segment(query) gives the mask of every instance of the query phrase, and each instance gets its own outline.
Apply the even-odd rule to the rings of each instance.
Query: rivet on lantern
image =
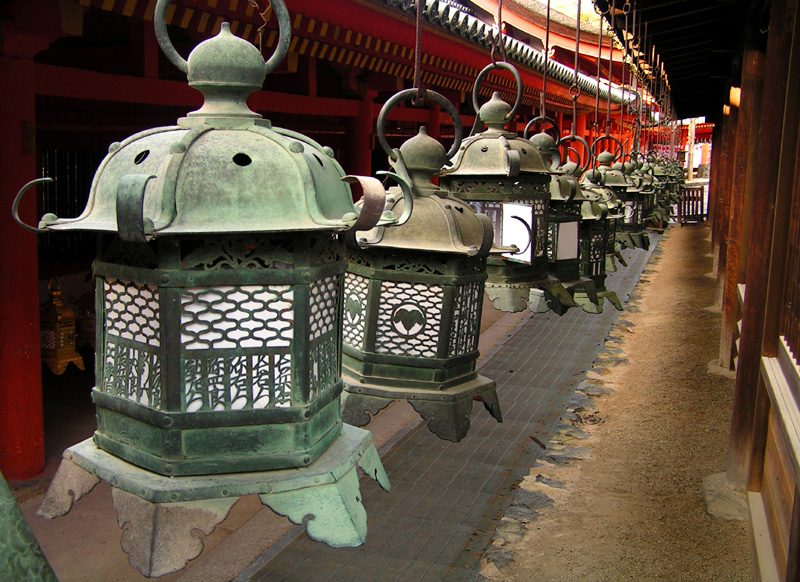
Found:
[[[232,34],[226,22],[218,35],[196,46],[186,62],[173,48],[166,31],[167,0],[159,0],[155,14],[156,35],[163,51],[204,96],[203,106],[170,126],[143,131],[112,147],[95,175],[85,213],[74,219],[45,218],[34,231],[88,230],[100,233],[99,254],[93,268],[97,283],[97,384],[93,392],[99,426],[93,438],[69,448],[39,512],[51,518],[70,510],[75,482],[85,483],[76,500],[100,479],[116,483],[112,490],[120,524],[131,513],[153,517],[135,520],[125,529],[123,548],[145,576],[159,576],[179,569],[201,549],[183,542],[204,514],[204,530],[220,522],[238,497],[257,493],[264,504],[306,528],[311,538],[337,547],[361,545],[366,537],[366,514],[361,502],[356,465],[388,491],[389,483],[369,432],[341,423],[341,284],[347,264],[341,234],[393,225],[403,219],[385,211],[386,194],[378,179],[348,176],[322,146],[297,132],[276,128],[247,107],[246,100],[287,53],[292,23],[282,0],[272,1],[281,28],[275,54],[265,63],[257,48]],[[142,543],[142,536],[162,534],[159,515],[173,511],[183,528],[170,531],[171,544]],[[355,207],[347,180],[365,184],[364,202]],[[11,209],[16,219],[20,197],[33,182],[21,190]],[[410,190],[403,200],[407,213],[414,207]]]
[[[516,248],[492,249],[493,229],[489,219],[443,188],[435,186],[432,181],[446,161],[460,148],[462,127],[454,106],[438,93],[427,90],[425,98],[442,107],[454,121],[455,139],[449,153],[421,127],[419,133],[394,150],[390,149],[383,130],[388,114],[398,102],[418,96],[416,88],[397,93],[386,102],[378,117],[378,138],[396,174],[412,184],[414,200],[413,211],[408,215],[406,203],[397,190],[391,190],[386,203],[393,213],[408,217],[403,225],[387,229],[380,226],[352,239],[344,290],[343,417],[347,423],[362,425],[394,400],[405,399],[428,423],[428,428],[440,438],[458,442],[468,433],[473,402],[477,397],[498,421],[502,420],[494,381],[475,373],[487,258],[490,252],[516,251]]]

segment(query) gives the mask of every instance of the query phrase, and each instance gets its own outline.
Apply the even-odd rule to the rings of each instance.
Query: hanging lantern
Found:
[[[623,145],[617,138],[608,135],[597,138],[592,145],[593,151],[597,148],[597,144],[604,140],[613,141],[616,145],[615,153],[605,150],[596,156],[597,166],[594,171],[587,173],[588,177],[592,182],[612,189],[624,205],[624,218],[622,223],[617,225],[617,239],[623,247],[649,249],[649,237],[644,230],[642,214],[642,203],[643,197],[639,188],[629,185],[622,171],[613,169],[612,165],[624,155]]]
[[[86,210],[75,220],[45,215],[39,227],[49,231],[86,230],[100,232],[99,255],[93,267],[97,283],[97,385],[93,392],[99,424],[94,438],[69,448],[39,513],[52,517],[68,512],[74,498],[86,492],[98,478],[110,482],[120,523],[132,520],[121,541],[133,565],[148,577],[178,570],[203,547],[185,542],[194,527],[210,533],[240,496],[258,493],[263,504],[305,526],[311,538],[336,546],[359,546],[366,538],[366,520],[356,473],[357,464],[388,490],[389,484],[369,433],[341,422],[341,283],[347,265],[340,233],[396,223],[396,216],[384,211],[385,195],[377,179],[363,178],[371,193],[359,210],[353,204],[350,189],[332,151],[297,133],[275,127],[247,108],[246,99],[279,63],[289,47],[291,23],[283,1],[272,1],[280,26],[279,46],[266,64],[255,46],[234,36],[226,23],[217,36],[198,45],[185,62],[174,49],[165,30],[169,1],[158,0],[155,20],[157,37],[164,52],[206,98],[203,107],[169,127],[147,130],[111,147],[95,176]]]
[[[76,318],[73,309],[62,302],[60,286],[57,278],[52,277],[48,284],[48,293],[51,298],[40,307],[40,330],[42,362],[47,365],[54,374],[59,375],[63,374],[71,362],[80,370],[84,370],[83,358],[76,352]]]
[[[378,138],[395,172],[412,183],[414,205],[406,224],[389,229],[382,226],[356,234],[344,286],[345,300],[343,374],[345,385],[343,420],[358,426],[369,422],[367,411],[374,415],[396,399],[406,399],[439,438],[459,442],[468,432],[473,399],[479,399],[498,421],[502,421],[494,381],[476,374],[476,366],[487,257],[492,249],[493,231],[491,221],[445,190],[431,183],[445,162],[456,153],[461,143],[461,121],[453,105],[439,94],[428,90],[425,98],[443,107],[455,124],[455,140],[449,153],[421,127],[419,134],[405,142],[399,149],[391,150],[385,138],[384,125],[389,112],[402,100],[418,96],[415,88],[395,94],[383,107],[378,118]],[[395,214],[405,217],[408,207],[397,191],[391,193],[387,207]]]
[[[575,141],[581,142],[589,153],[590,148],[583,139],[575,135],[566,136],[557,141],[543,131],[530,138],[531,143],[538,149],[546,164],[556,168],[551,176],[548,227],[548,241],[547,252],[549,273],[560,281],[564,288],[569,292],[572,304],[582,306],[587,312],[598,313],[602,311],[593,280],[582,275],[582,255],[584,251],[581,236],[581,224],[584,204],[587,200],[584,196],[578,180],[592,162],[589,157],[583,167],[568,159],[569,151],[578,152],[567,145]],[[551,120],[539,117],[530,121],[526,128],[526,132],[533,124],[547,121],[554,129],[557,125]],[[563,302],[559,302],[557,312],[562,313],[571,305]],[[559,165],[562,158],[560,151],[561,146],[566,147],[565,164]]]
[[[506,247],[514,246],[525,250],[488,259],[486,293],[496,308],[505,311],[520,311],[528,308],[535,312],[547,311],[554,301],[572,302],[571,297],[559,282],[547,275],[547,241],[550,170],[535,147],[529,141],[503,128],[514,116],[522,99],[522,86],[518,71],[510,63],[498,62],[486,67],[478,74],[473,91],[473,104],[480,120],[488,129],[465,139],[451,163],[441,170],[439,182],[443,187],[488,216],[493,224],[494,243]],[[479,86],[487,74],[495,68],[506,69],[513,74],[517,83],[517,100],[512,108],[495,93],[482,107],[478,105]]]

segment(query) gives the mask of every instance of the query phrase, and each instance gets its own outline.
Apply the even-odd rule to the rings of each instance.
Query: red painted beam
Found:
[[[58,97],[167,106],[200,107],[202,103],[202,95],[184,82],[115,75],[43,64],[36,64],[36,94]],[[258,111],[267,112],[301,114],[323,112],[327,115],[353,117],[358,116],[359,106],[357,100],[312,97],[263,91],[259,91],[250,97],[249,105]]]

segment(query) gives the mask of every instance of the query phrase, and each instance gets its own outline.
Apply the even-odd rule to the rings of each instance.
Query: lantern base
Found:
[[[375,415],[395,400],[404,399],[428,422],[427,427],[441,439],[456,442],[462,440],[469,431],[472,406],[475,399],[480,400],[488,412],[499,422],[503,422],[494,381],[479,375],[475,378],[457,386],[442,390],[399,388],[366,384],[361,383],[358,378],[347,375],[346,371],[342,374],[346,385],[342,398],[342,416],[346,423],[363,426],[371,420],[371,415]]]
[[[648,250],[650,245],[649,235],[643,231],[639,231],[635,232],[616,232],[616,242],[622,246],[622,248],[637,248],[645,250]]]
[[[575,300],[585,312],[595,314],[603,313],[604,300],[608,300],[618,311],[623,311],[623,307],[615,291],[603,290],[596,292],[597,302],[592,301],[588,295],[584,292],[577,291],[574,296]]]
[[[97,389],[93,390],[92,397],[97,407],[97,429],[94,436],[95,444],[109,453],[143,468],[167,476],[210,475],[228,472],[234,473],[277,470],[311,465],[335,440],[341,431],[339,395],[342,391],[340,382],[306,406],[252,410],[233,410],[210,413],[174,413],[155,410]]]
[[[302,468],[244,473],[177,477],[166,477],[140,468],[99,449],[90,438],[67,449],[38,513],[51,519],[69,513],[73,503],[87,493],[102,479],[112,485],[112,497],[119,524],[123,528],[121,546],[128,556],[130,565],[149,578],[180,570],[203,551],[203,540],[192,533],[197,528],[208,535],[222,522],[237,499],[242,496],[258,494],[263,504],[297,524],[304,523],[308,537],[335,547],[354,547],[365,543],[367,532],[366,512],[362,504],[356,465],[388,492],[390,485],[369,431],[345,425],[340,435],[324,453],[310,465]]]
[[[544,313],[551,310],[561,315],[570,307],[578,307],[572,296],[574,292],[572,288],[581,286],[592,282],[587,279],[580,279],[576,281],[564,282],[549,276],[548,278],[528,283],[497,283],[487,282],[485,287],[486,295],[496,309],[506,312],[519,312],[527,309],[534,313]]]
[[[42,363],[48,366],[51,371],[54,375],[62,375],[66,370],[69,364],[72,363],[81,371],[86,370],[82,356],[76,353],[74,357],[58,358],[42,358]]]
[[[572,281],[556,281],[557,285],[551,282],[540,289],[532,289],[530,297],[531,311],[542,312],[548,309],[560,315],[564,314],[569,308],[582,306],[586,303],[591,303],[596,306],[600,304],[594,281],[588,278],[582,278]],[[583,303],[577,300],[579,296],[583,298]],[[602,312],[601,308],[593,313]]]

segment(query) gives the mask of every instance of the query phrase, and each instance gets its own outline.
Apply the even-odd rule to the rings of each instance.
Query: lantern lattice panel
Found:
[[[536,238],[535,243],[535,256],[540,257],[544,256],[546,249],[546,242],[548,239],[548,221],[547,217],[548,213],[548,204],[547,200],[540,199],[530,200],[525,202],[533,207],[536,224],[535,229]]]
[[[45,349],[49,349],[53,350],[56,349],[56,331],[46,330],[40,333],[40,339],[41,347]]]
[[[160,359],[158,353],[151,347],[144,345],[135,347],[114,341],[106,341],[104,356],[105,360],[103,380],[100,386],[103,392],[141,404],[156,409],[161,409],[161,378]]]
[[[593,221],[585,221],[581,223],[581,267],[581,275],[588,277],[599,277],[605,275],[605,268],[606,254],[613,250],[613,246],[608,247],[608,221],[604,220],[595,220]],[[611,235],[613,239],[613,229]]]
[[[496,245],[502,245],[502,202],[480,201],[475,201],[471,203],[477,212],[485,214],[491,221],[493,228],[493,240]]]
[[[312,282],[310,286],[310,319],[311,323],[310,332],[310,340],[314,340],[332,331],[336,325],[337,321],[338,307],[338,277],[329,277],[319,281]]]
[[[181,294],[181,341],[185,350],[288,347],[293,339],[293,292],[289,285],[272,285],[268,286],[221,286],[205,288],[188,288]]]
[[[377,324],[375,352],[416,357],[433,358],[437,356],[438,336],[440,325],[443,288],[438,285],[429,285],[403,282],[383,281],[381,288],[381,300]]]
[[[291,405],[291,365],[290,346],[293,339],[293,291],[289,285],[270,285],[266,286],[220,286],[204,288],[186,288],[181,295],[181,341],[186,354],[184,366],[184,385],[182,409],[187,412],[272,408]],[[201,350],[220,350],[231,354],[204,357]]]
[[[159,296],[158,289],[149,285],[107,278],[104,282],[105,326],[106,334],[148,345],[154,347],[160,346],[159,322]]]
[[[360,350],[364,348],[363,344],[365,331],[365,316],[367,305],[367,296],[369,285],[369,279],[365,277],[351,273],[345,273],[345,302],[343,318],[343,336],[344,342]]]
[[[287,353],[270,353],[231,357],[208,357],[187,359],[184,365],[184,398],[182,409],[186,412],[261,409],[287,407],[292,405],[291,356]]]
[[[337,382],[339,374],[339,361],[337,356],[339,309],[339,294],[340,276],[334,276],[310,283],[310,314],[311,324],[309,332],[310,338],[309,399],[313,400],[324,390]]]
[[[100,385],[104,392],[156,409],[161,408],[161,387],[160,360],[158,350],[160,346],[159,309],[159,292],[154,286],[115,279],[104,279],[103,286],[105,343],[103,377]]]
[[[460,356],[476,350],[478,341],[478,324],[482,302],[483,282],[475,282],[460,286],[454,299],[453,325],[450,332],[448,357]]]

